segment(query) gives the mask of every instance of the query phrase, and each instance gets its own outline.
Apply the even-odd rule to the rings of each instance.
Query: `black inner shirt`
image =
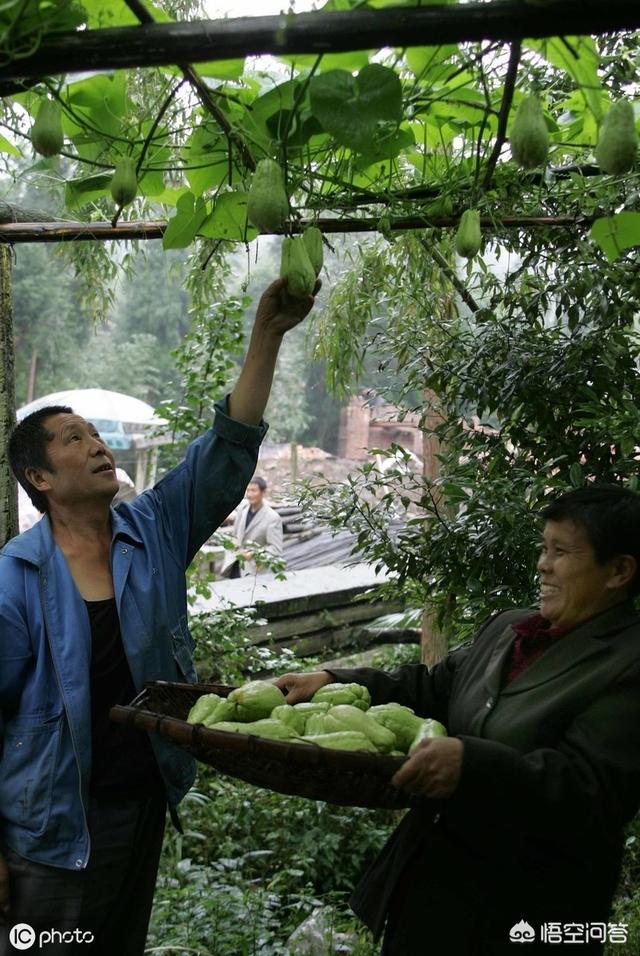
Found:
[[[109,709],[116,704],[128,704],[137,695],[123,645],[115,598],[85,602],[89,616],[91,631],[90,693],[91,697],[92,755],[91,793],[108,791],[131,796],[144,796],[162,789],[163,783],[147,733],[122,724],[117,724],[109,720]]]

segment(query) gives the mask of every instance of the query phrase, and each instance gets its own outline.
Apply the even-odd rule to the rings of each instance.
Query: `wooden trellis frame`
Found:
[[[144,23],[139,26],[61,33],[43,43],[34,54],[0,66],[0,95],[4,96],[31,85],[46,76],[85,71],[173,65],[181,62],[195,63],[264,54],[322,54],[393,47],[428,46],[465,42],[600,34],[640,28],[640,4],[627,0],[569,0],[500,0],[490,3],[358,10],[173,23]]]
[[[162,238],[168,223],[163,220],[141,221],[119,222],[115,226],[108,222],[76,222],[54,221],[10,222],[0,226],[0,243],[16,244],[46,242],[129,240],[145,240]],[[594,216],[506,216],[502,217],[480,217],[482,227],[527,228],[588,228],[594,220]],[[379,219],[302,219],[288,224],[281,234],[300,233],[309,225],[316,225],[324,234],[342,234],[380,231]],[[428,218],[423,215],[392,218],[389,223],[389,231],[422,230],[428,228],[456,228],[460,222],[458,216]]]

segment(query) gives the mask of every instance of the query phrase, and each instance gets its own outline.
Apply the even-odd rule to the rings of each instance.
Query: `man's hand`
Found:
[[[313,294],[303,299],[292,298],[287,292],[287,278],[279,278],[269,285],[262,295],[257,308],[256,317],[256,327],[263,326],[265,331],[280,337],[303,320],[310,311],[314,303],[314,297],[320,289],[321,283],[317,281]]]
[[[0,853],[0,922],[8,916],[10,899],[9,888],[9,871],[4,857]]]
[[[463,741],[456,737],[438,737],[423,739],[414,752],[391,779],[393,785],[414,795],[437,799],[449,798],[455,792],[460,778],[464,747]]]
[[[333,678],[326,670],[306,673],[289,673],[281,676],[274,682],[286,695],[286,703],[292,705],[299,702],[308,701],[318,689],[332,682]]]

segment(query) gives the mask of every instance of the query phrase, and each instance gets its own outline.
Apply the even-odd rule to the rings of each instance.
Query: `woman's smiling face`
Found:
[[[626,588],[620,586],[620,578],[617,558],[602,563],[598,562],[592,545],[584,528],[569,520],[554,521],[549,519],[544,528],[543,543],[537,566],[540,580],[540,608],[542,616],[557,626],[569,628],[577,625],[602,612],[627,597]]]

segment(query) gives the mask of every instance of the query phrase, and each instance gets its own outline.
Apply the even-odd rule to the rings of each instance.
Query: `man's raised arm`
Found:
[[[249,425],[257,425],[261,421],[270,393],[275,366],[282,338],[286,332],[300,323],[308,314],[314,303],[314,297],[310,296],[303,299],[294,299],[286,294],[286,279],[280,278],[272,283],[264,292],[259,302],[244,364],[237,382],[229,398],[229,413],[232,418]],[[314,291],[314,296],[321,287],[319,282]]]

